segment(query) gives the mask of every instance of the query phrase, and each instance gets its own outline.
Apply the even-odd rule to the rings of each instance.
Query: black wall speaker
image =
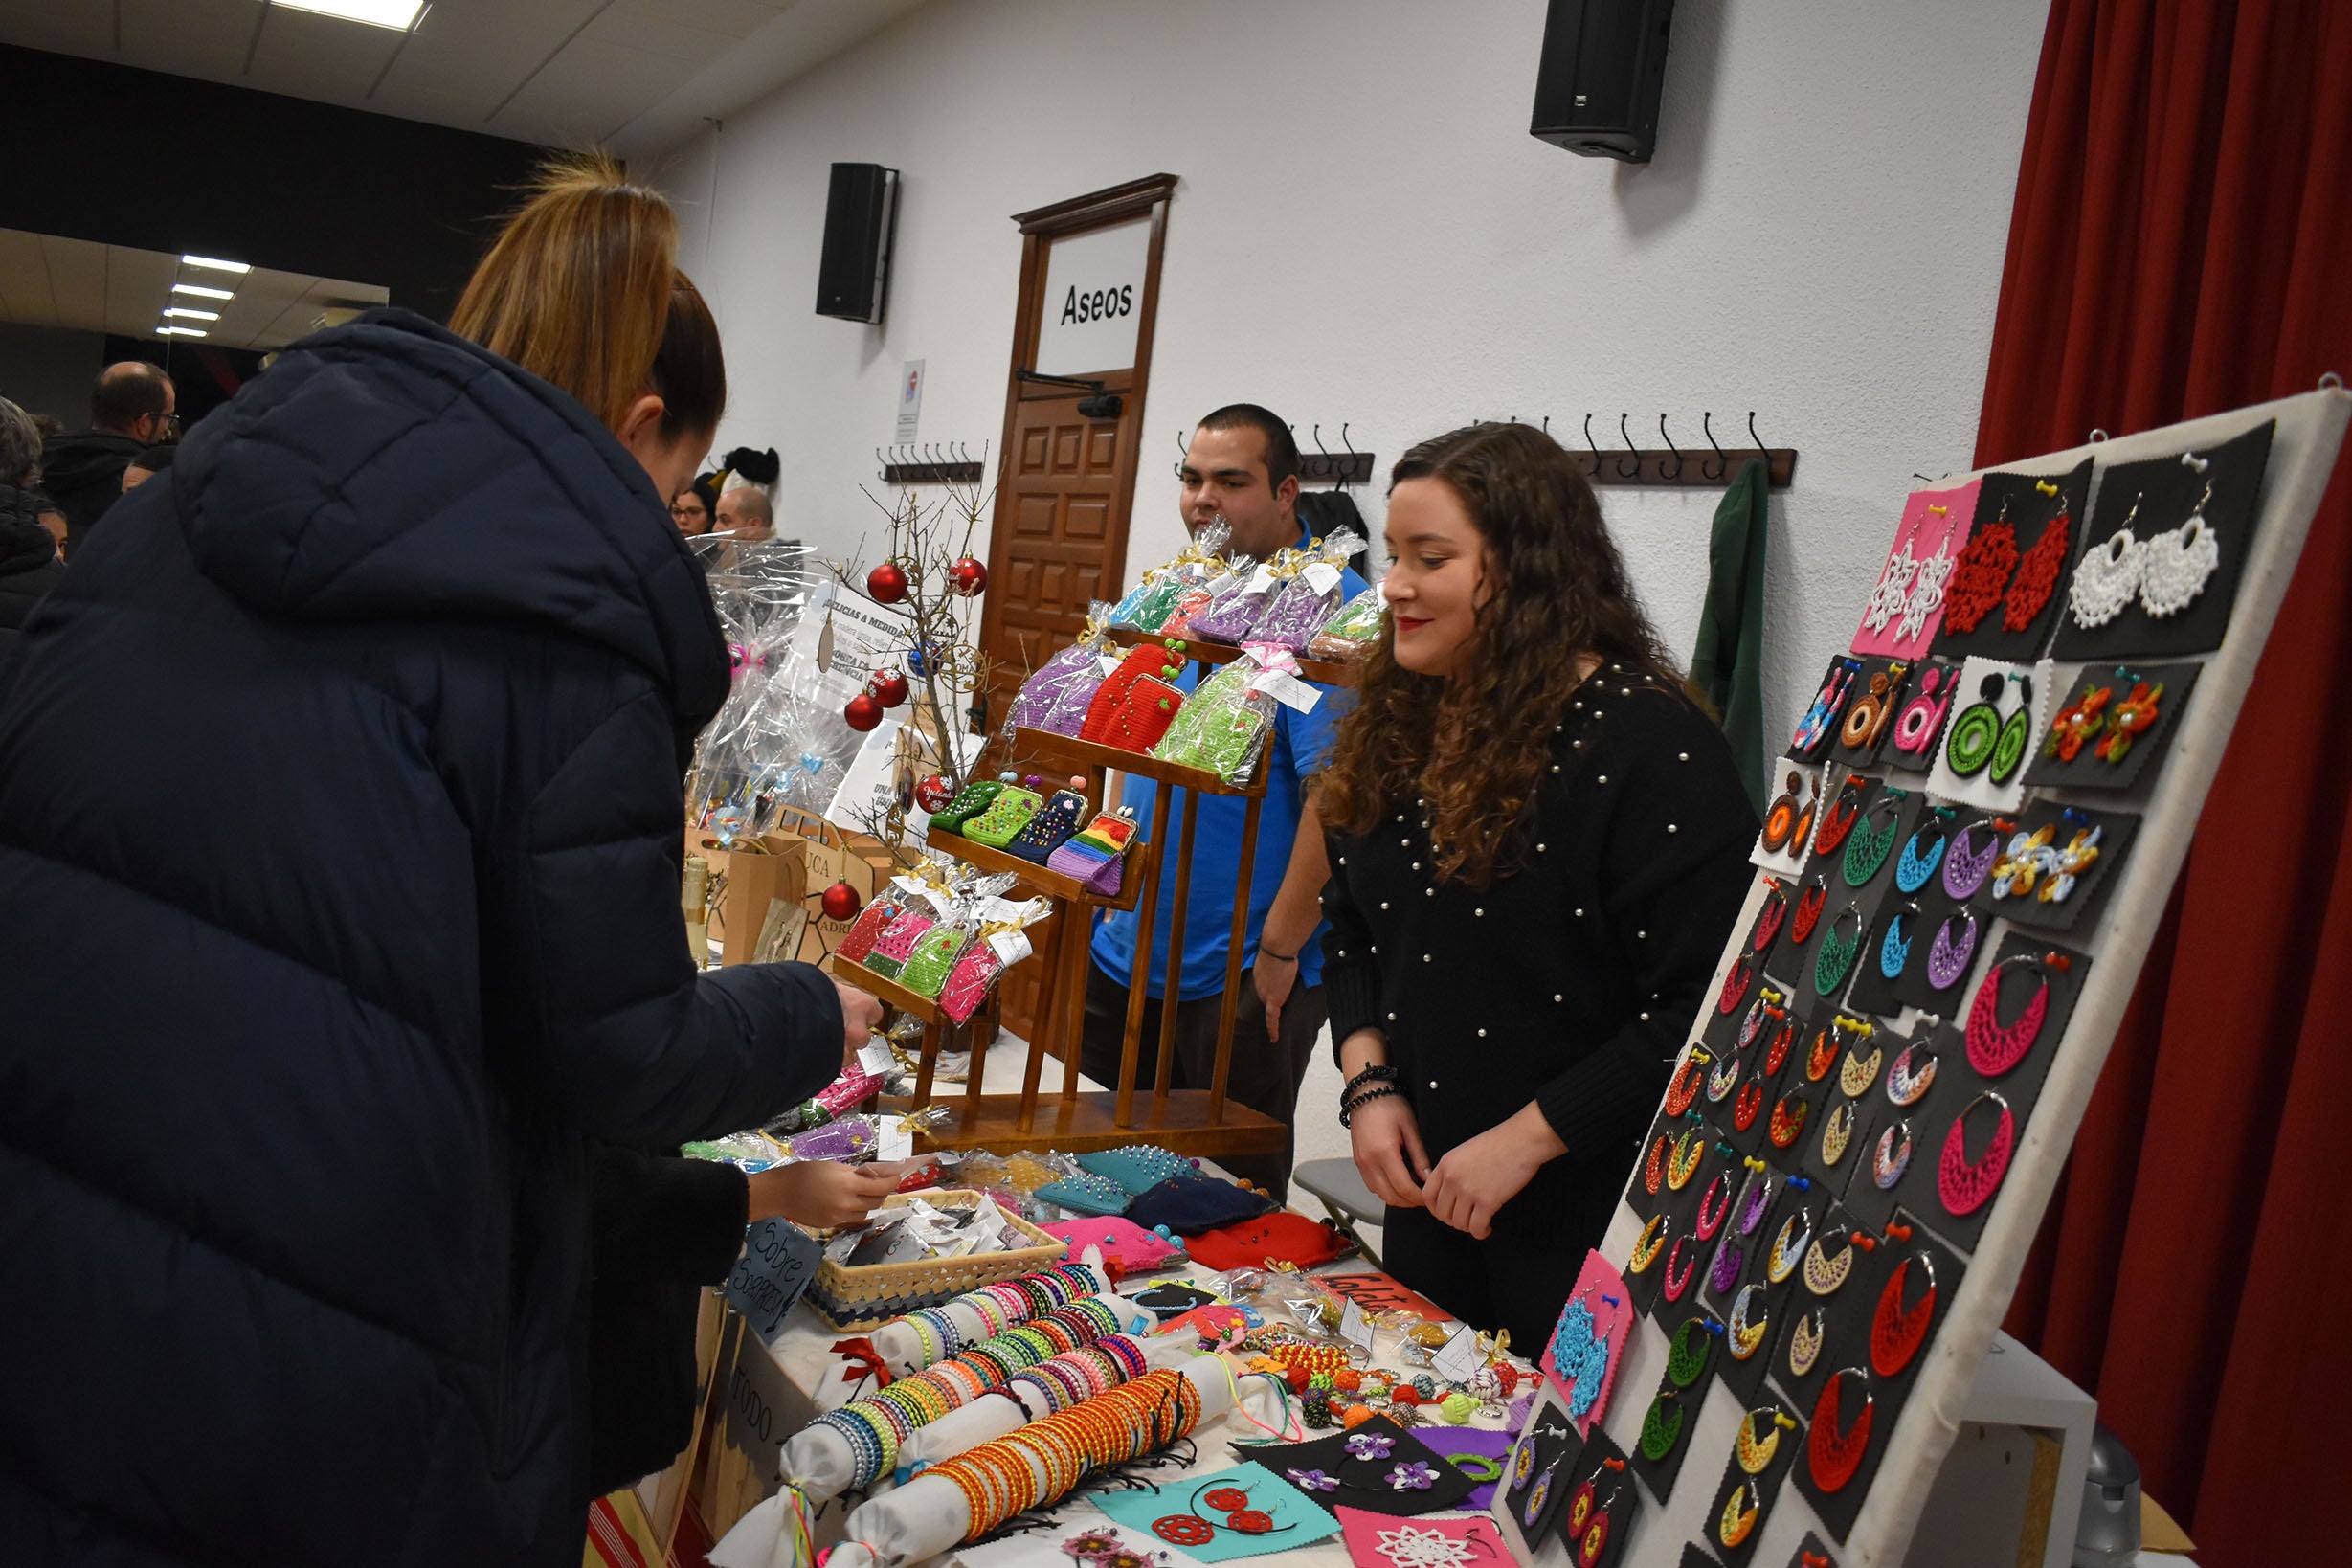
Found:
[[[832,164],[816,308],[818,314],[872,324],[884,318],[899,179],[898,170],[872,164]]]
[[[1531,125],[1532,135],[1582,155],[1610,157],[1632,163],[1647,163],[1654,149],[1673,0],[1550,0]]]

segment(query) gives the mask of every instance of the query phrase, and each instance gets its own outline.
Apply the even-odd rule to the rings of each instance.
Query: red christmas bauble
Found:
[[[984,565],[977,559],[968,555],[955,560],[949,569],[949,581],[952,592],[961,596],[974,596],[981,593],[986,586],[987,574]]]
[[[886,562],[871,570],[868,575],[867,584],[869,596],[879,603],[889,604],[898,603],[906,598],[908,591],[908,579],[905,571],[894,562]]]
[[[944,775],[932,774],[923,779],[916,785],[915,795],[917,804],[928,813],[934,813],[941,810],[951,801],[954,793]]]
[[[908,696],[908,683],[905,675],[894,669],[883,669],[875,672],[868,680],[866,688],[885,708],[894,708],[905,703]]]
[[[884,706],[872,696],[864,692],[860,692],[849,700],[844,709],[844,717],[851,728],[862,732],[870,731],[879,726],[884,716]]]
[[[836,921],[847,921],[858,915],[862,904],[862,899],[855,887],[846,882],[837,882],[824,889],[821,895],[821,907],[824,917]]]

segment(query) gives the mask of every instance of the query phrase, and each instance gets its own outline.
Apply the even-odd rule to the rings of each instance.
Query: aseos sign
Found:
[[[1091,375],[1133,367],[1151,234],[1150,218],[1140,218],[1124,224],[1055,239],[1048,254],[1035,370],[1053,375]]]

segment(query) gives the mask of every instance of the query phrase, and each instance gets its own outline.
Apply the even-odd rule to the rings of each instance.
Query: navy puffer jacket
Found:
[[[574,399],[417,317],[390,311],[307,340],[192,433],[172,470],[123,498],[0,665],[0,1563],[576,1564],[583,1535],[587,1139],[658,1146],[751,1125],[812,1094],[840,1068],[842,1019],[830,980],[796,964],[693,974],[678,914],[683,758],[728,689],[728,653],[701,579],[643,470]]]

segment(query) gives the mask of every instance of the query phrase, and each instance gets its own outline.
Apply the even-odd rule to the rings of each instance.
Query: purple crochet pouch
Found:
[[[1102,680],[1096,652],[1082,642],[1057,652],[1023,683],[1011,706],[1012,722],[1019,727],[1046,728],[1048,716],[1066,700],[1072,682],[1086,683],[1086,694],[1079,701],[1079,717]]]

